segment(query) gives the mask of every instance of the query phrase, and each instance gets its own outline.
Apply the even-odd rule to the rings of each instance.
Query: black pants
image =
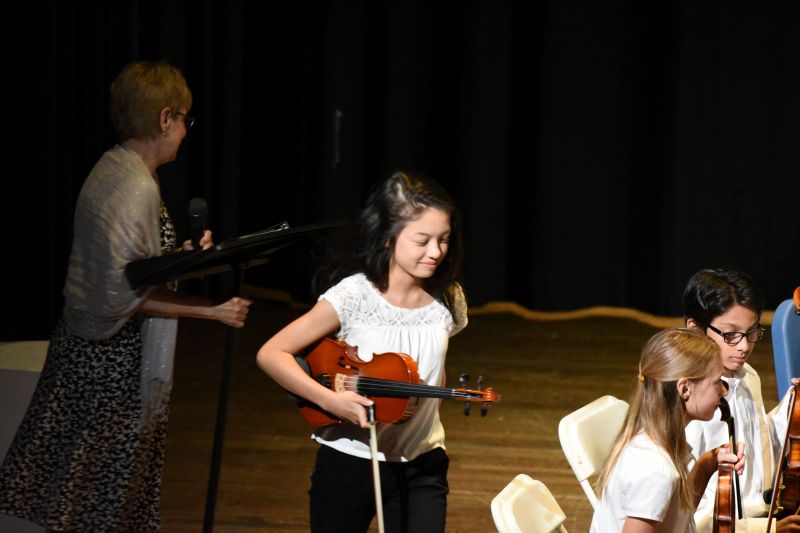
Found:
[[[449,460],[444,450],[437,448],[416,458],[410,462],[380,462],[380,471],[385,531],[389,533],[443,533],[445,526],[448,488],[447,475]],[[311,529],[313,533],[351,533],[366,532],[376,513],[371,461],[342,453],[328,446],[321,445],[318,452],[310,490],[310,511]]]

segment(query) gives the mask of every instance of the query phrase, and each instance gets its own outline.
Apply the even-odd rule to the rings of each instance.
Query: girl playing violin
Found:
[[[353,391],[335,392],[313,380],[299,365],[293,357],[320,339],[334,333],[349,345],[358,347],[360,357],[368,360],[372,353],[399,352],[415,358],[422,383],[437,386],[444,384],[444,362],[449,339],[467,324],[465,297],[457,281],[462,256],[459,212],[449,195],[434,181],[419,174],[397,172],[374,188],[358,221],[352,250],[339,256],[324,274],[326,290],[314,307],[268,340],[258,352],[257,365],[286,389],[341,419],[343,423],[320,428],[312,437],[320,443],[310,489],[310,519],[312,531],[367,531],[376,512],[371,472],[368,424],[364,408],[373,402]],[[403,424],[378,426],[381,488],[386,531],[444,532],[448,487],[444,432],[438,413],[439,399],[420,399],[413,416]]]
[[[687,467],[691,454],[684,435],[684,428],[690,420],[709,420],[724,393],[721,380],[723,370],[718,346],[706,337],[686,329],[668,329],[655,334],[643,347],[639,366],[638,383],[632,396],[625,423],[602,469],[597,484],[601,494],[590,529],[594,533],[627,532],[668,532],[673,533],[694,531],[693,513],[707,483],[720,462],[735,463],[737,471],[744,467],[744,458],[731,453],[726,447],[710,450],[701,456],[690,473]]]
[[[744,520],[737,521],[738,531],[766,532],[768,502],[764,501],[763,492],[771,488],[773,469],[787,428],[786,405],[787,398],[768,415],[765,411],[759,375],[747,362],[752,354],[755,344],[763,338],[765,331],[759,324],[764,301],[761,292],[749,276],[744,273],[727,269],[703,269],[694,274],[688,282],[683,294],[683,308],[687,327],[703,332],[720,347],[724,367],[723,378],[730,386],[726,396],[737,433],[735,440],[744,444],[747,465],[738,480]],[[698,456],[713,447],[729,440],[728,426],[722,421],[718,410],[710,421],[695,421],[686,426],[686,435],[694,455]],[[711,532],[717,484],[715,476],[709,484],[695,516],[698,532]],[[800,531],[800,516],[790,516],[777,523],[777,532]]]

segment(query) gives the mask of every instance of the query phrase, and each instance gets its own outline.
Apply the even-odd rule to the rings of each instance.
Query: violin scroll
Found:
[[[477,402],[481,402],[481,417],[488,415],[488,406],[492,403],[500,401],[500,396],[494,392],[492,387],[483,388],[483,375],[478,377],[475,390],[471,390],[464,388],[456,390],[463,395],[454,399],[461,400],[465,400],[464,411],[464,416],[470,416],[472,403]],[[459,376],[459,382],[462,387],[467,387],[469,379],[469,374],[462,372]]]

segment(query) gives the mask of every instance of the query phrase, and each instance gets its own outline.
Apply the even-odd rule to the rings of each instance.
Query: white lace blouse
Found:
[[[455,301],[455,318],[439,300],[421,308],[401,308],[390,304],[363,274],[356,274],[344,279],[320,296],[320,300],[328,301],[337,313],[341,326],[337,336],[349,344],[358,347],[359,357],[368,361],[374,353],[397,352],[410,355],[417,362],[420,379],[427,385],[440,386],[445,366],[445,359],[449,338],[465,327],[467,322],[465,298],[459,286]],[[378,445],[380,460],[397,461],[409,461],[437,447],[444,448],[444,430],[439,418],[438,407],[439,400],[432,398],[421,398],[413,415],[404,424],[378,424]],[[369,431],[349,424],[339,424],[318,429],[312,437],[320,443],[354,456],[369,458]]]

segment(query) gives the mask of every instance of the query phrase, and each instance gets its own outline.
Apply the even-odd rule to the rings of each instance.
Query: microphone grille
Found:
[[[191,199],[189,203],[188,214],[190,216],[203,216],[207,215],[208,210],[206,201],[202,198],[196,197]]]

